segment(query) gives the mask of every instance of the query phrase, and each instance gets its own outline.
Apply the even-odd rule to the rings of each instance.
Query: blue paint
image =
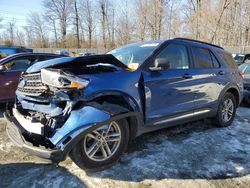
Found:
[[[61,128],[57,129],[55,133],[50,139],[51,142],[55,145],[56,145],[62,140],[66,138],[72,134],[76,131],[80,129],[87,129],[90,125],[94,125],[97,123],[108,120],[110,117],[110,115],[109,114],[97,109],[90,106],[86,106],[78,110],[75,110],[71,111],[69,118],[67,120]]]

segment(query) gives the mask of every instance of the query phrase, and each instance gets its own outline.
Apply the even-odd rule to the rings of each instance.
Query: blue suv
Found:
[[[103,55],[98,55],[60,58],[37,63],[30,67],[21,77],[16,93],[16,102],[13,108],[6,111],[5,116],[8,123],[7,132],[12,141],[24,150],[57,163],[63,160],[69,155],[78,166],[87,170],[98,170],[110,165],[119,159],[131,140],[144,133],[171,126],[205,118],[210,118],[216,126],[225,127],[231,124],[235,116],[235,112],[242,99],[243,85],[239,70],[230,53],[218,46],[199,41],[180,38],[168,40],[150,41],[131,44],[115,49]]]
[[[26,48],[21,46],[12,46],[4,45],[0,45],[0,59],[1,59],[7,56],[18,53],[31,52],[33,52],[33,49]]]

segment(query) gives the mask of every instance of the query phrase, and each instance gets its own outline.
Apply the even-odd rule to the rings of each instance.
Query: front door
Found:
[[[145,117],[146,125],[157,125],[164,124],[168,122],[188,117],[192,117],[194,108],[194,95],[193,84],[192,71],[190,67],[189,57],[187,48],[183,45],[175,44],[169,44],[157,55],[154,61],[151,66],[157,67],[162,67],[162,70],[145,71],[144,74],[145,104]]]

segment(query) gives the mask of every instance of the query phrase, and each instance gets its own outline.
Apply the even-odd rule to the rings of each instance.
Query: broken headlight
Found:
[[[86,88],[89,82],[88,80],[80,78],[70,74],[54,69],[42,69],[41,72],[41,82],[47,85],[59,88],[74,88],[81,89]]]

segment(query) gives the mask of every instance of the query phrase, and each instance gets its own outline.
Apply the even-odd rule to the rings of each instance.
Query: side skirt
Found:
[[[216,114],[218,112],[209,108],[204,108],[206,109],[201,109],[194,111],[196,112],[187,113],[180,115],[173,116],[163,120],[158,121],[151,125],[147,125],[141,126],[138,127],[137,136],[138,136],[145,133],[155,131],[161,129],[170,127],[182,124],[199,120],[206,118],[214,117]]]

